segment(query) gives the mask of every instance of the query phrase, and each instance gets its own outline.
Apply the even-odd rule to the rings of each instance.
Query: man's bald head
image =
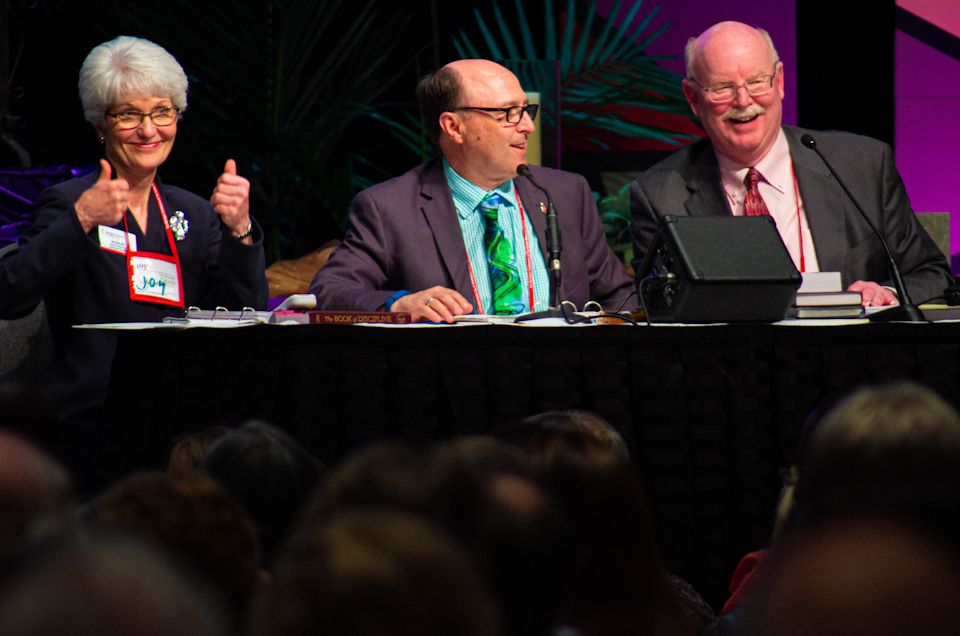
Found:
[[[759,39],[769,48],[771,59],[771,64],[779,60],[779,56],[768,32],[764,29],[750,26],[743,23],[732,21],[726,21],[715,24],[707,29],[697,37],[688,40],[685,50],[686,78],[690,79],[697,78],[698,64],[704,57],[708,51],[721,50],[731,46],[737,46],[754,39]]]
[[[527,137],[535,131],[534,112],[527,111],[528,101],[517,77],[507,68],[490,60],[469,59],[451,62],[435,73],[424,78],[418,87],[418,94],[427,126],[449,166],[460,176],[488,191],[515,177],[518,166],[526,162]],[[519,113],[519,121],[509,121]]]
[[[471,103],[475,99],[483,99],[484,95],[476,95],[485,87],[493,83],[502,83],[508,76],[519,85],[513,73],[501,65],[489,60],[479,59],[465,59],[450,62],[435,72],[428,74],[421,79],[417,87],[417,96],[422,115],[429,134],[434,143],[439,143],[441,132],[439,121],[441,113],[454,111],[459,107]]]
[[[783,65],[779,60],[769,36],[765,31],[737,22],[721,22],[709,28],[686,45],[687,77],[683,82],[684,95],[694,114],[698,116],[715,152],[741,167],[754,167],[771,149],[780,133],[784,92]]]
[[[519,83],[515,76],[510,70],[498,63],[484,59],[464,59],[451,62],[444,67],[456,73],[460,79],[461,85],[466,92],[464,98],[469,101],[473,98],[479,98],[483,96],[469,94],[469,89],[494,84],[505,83]]]

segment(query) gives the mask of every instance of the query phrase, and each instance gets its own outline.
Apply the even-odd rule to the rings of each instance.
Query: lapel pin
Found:
[[[547,207],[545,203],[541,201],[540,203],[539,201],[539,208],[541,213],[545,215],[547,214]]]
[[[183,241],[189,229],[189,220],[185,218],[184,212],[178,210],[169,216],[169,222],[170,228],[174,236],[177,241]]]

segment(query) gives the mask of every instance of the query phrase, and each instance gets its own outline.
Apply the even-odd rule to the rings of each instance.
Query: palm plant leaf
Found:
[[[567,17],[564,25],[562,41],[559,58],[562,76],[566,78],[571,72],[570,64],[571,60],[571,53],[574,49],[575,21],[575,13],[576,5],[574,0],[568,0],[566,13]]]
[[[668,24],[662,27],[652,34],[646,39],[637,45],[638,47],[645,48],[658,38],[670,25]]]
[[[483,37],[492,54],[499,58],[506,58],[507,56],[500,46],[493,34],[487,26],[481,13],[477,10],[474,11],[477,19],[477,23]],[[505,30],[503,33],[507,34],[510,32]]]
[[[504,42],[506,51],[507,57],[511,59],[518,59],[522,57],[518,47],[512,38],[505,38]],[[498,28],[501,33],[508,33],[509,29],[508,24],[503,14],[498,5],[494,5],[494,14]]]
[[[626,57],[632,52],[636,52],[636,47],[630,45],[634,38],[626,37],[626,33],[642,5],[642,2],[635,2],[621,22],[616,32],[604,46],[601,52],[599,43],[595,48],[595,57],[592,61],[593,65],[600,61],[606,61],[614,57]],[[620,1],[617,0],[609,12],[613,17],[619,13]],[[646,21],[651,20],[659,8],[655,7],[647,16]],[[608,20],[604,32],[609,32],[613,24],[613,20]],[[638,33],[644,26],[643,22],[634,33]]]
[[[515,9],[514,13],[517,17],[523,45],[524,53],[524,57],[531,59],[536,57],[535,45],[533,35],[526,17],[525,11],[523,12],[520,0],[514,0]]]
[[[612,40],[616,44],[615,36],[613,30],[614,24],[614,20],[604,20],[600,33],[591,47],[590,55],[587,61],[587,67],[592,67],[607,61],[604,52]],[[611,10],[611,15],[616,15],[619,10],[620,1],[616,0]],[[589,33],[586,29],[580,37],[583,37]],[[595,8],[595,3],[592,3],[591,8]],[[578,72],[582,69],[576,69]],[[596,14],[593,10],[592,14]]]
[[[590,42],[588,38],[581,38],[576,48],[573,61],[573,69],[580,70],[585,62],[586,55],[588,46]],[[591,32],[593,28],[593,24],[596,13],[594,12],[589,12],[586,18],[586,22],[582,30],[587,33]]]
[[[552,0],[544,0],[544,25],[546,49],[545,50],[544,58],[552,60],[557,58],[556,38],[556,31]],[[518,14],[523,13],[522,6],[519,6],[519,0],[516,1],[518,5],[517,10]],[[522,21],[526,22],[525,15]],[[532,59],[536,56],[531,56]]]
[[[453,37],[454,44],[462,57],[491,57],[505,62],[517,73],[523,85],[529,89],[536,89],[542,80],[530,66],[510,63],[521,59],[551,61],[558,65],[561,79],[559,113],[543,108],[544,120],[551,125],[558,116],[564,121],[564,139],[570,139],[566,126],[575,125],[577,139],[586,139],[598,148],[608,147],[611,134],[632,139],[645,139],[674,147],[698,136],[689,132],[693,118],[680,90],[680,79],[677,74],[660,66],[661,57],[650,57],[645,50],[671,25],[667,24],[649,33],[660,10],[656,6],[642,15],[643,0],[629,0],[624,18],[619,23],[612,18],[620,14],[621,0],[616,0],[610,10],[611,19],[605,19],[598,13],[595,0],[591,0],[582,18],[582,26],[578,21],[577,0],[566,0],[562,26],[556,23],[552,0],[544,0],[544,39],[541,56],[537,59],[526,12],[522,3],[514,0],[514,11],[519,27],[516,34],[504,20],[497,0],[492,0],[492,9],[498,28],[496,36],[487,26],[481,13],[476,11],[478,30],[488,55],[483,55],[463,29]],[[654,111],[675,119],[656,118],[658,123],[637,121],[637,109]]]
[[[465,33],[461,32],[453,35],[453,44],[461,58],[465,58],[473,59],[481,57],[480,52]]]

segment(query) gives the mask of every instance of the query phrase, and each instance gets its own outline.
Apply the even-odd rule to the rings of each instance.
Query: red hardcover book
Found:
[[[280,323],[287,322],[296,322],[306,324],[351,324],[360,323],[383,324],[408,324],[412,322],[410,312],[371,312],[349,311],[316,311],[300,312],[296,311],[280,311],[274,312],[274,322]]]

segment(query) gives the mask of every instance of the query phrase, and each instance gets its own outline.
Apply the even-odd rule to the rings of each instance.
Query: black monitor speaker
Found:
[[[739,217],[725,216],[681,217],[668,215],[664,217],[638,273],[637,288],[650,320],[656,322],[722,322],[745,321],[767,322],[784,319],[802,280],[770,216]]]

